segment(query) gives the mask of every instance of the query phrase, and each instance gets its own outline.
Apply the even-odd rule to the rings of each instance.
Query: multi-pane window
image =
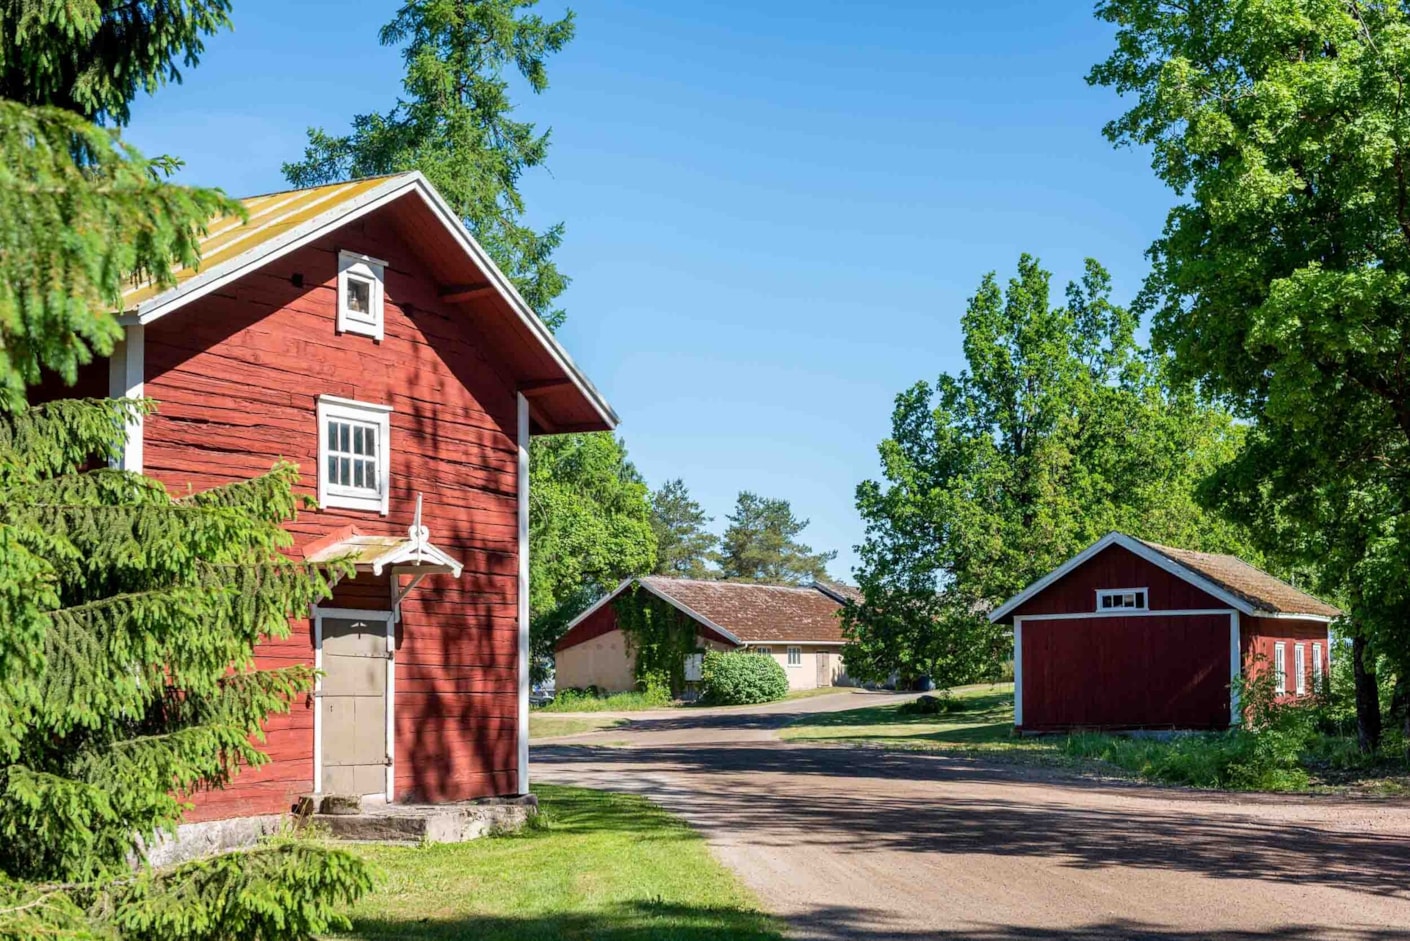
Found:
[[[802,655],[801,648],[796,646],[789,646],[787,649],[787,665],[791,667],[799,667],[802,663]]]
[[[1296,644],[1294,649],[1295,693],[1300,696],[1306,694],[1306,647],[1302,644]]]
[[[1097,611],[1147,610],[1147,591],[1143,589],[1098,590],[1097,595]]]
[[[771,655],[772,651],[771,647],[765,646],[753,647],[754,653],[761,655]]]
[[[390,434],[390,407],[321,395],[318,400],[319,446],[319,501],[322,506],[387,512],[389,483],[388,479]]]
[[[1274,644],[1274,658],[1273,667],[1275,679],[1275,687],[1277,694],[1282,695],[1287,693],[1286,646],[1282,641]]]
[[[1313,691],[1320,694],[1323,690],[1323,648],[1321,643],[1312,643],[1312,665]]]
[[[339,253],[338,298],[337,330],[358,333],[382,339],[384,332],[384,274],[386,263],[358,253],[344,251]]]

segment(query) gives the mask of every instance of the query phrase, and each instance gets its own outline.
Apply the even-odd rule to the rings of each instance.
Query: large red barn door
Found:
[[[1103,617],[1022,621],[1023,728],[1118,727],[1220,728],[1229,726],[1230,615],[1162,616],[1158,614],[1140,617]]]

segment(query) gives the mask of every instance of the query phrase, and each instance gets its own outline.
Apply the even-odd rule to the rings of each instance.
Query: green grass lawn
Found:
[[[585,941],[705,941],[719,938],[780,941],[782,925],[758,909],[756,900],[709,852],[704,840],[683,822],[640,797],[574,788],[541,785],[533,789],[540,797],[544,825],[518,835],[483,839],[469,843],[415,848],[371,845],[353,847],[376,867],[376,889],[348,912],[354,930],[340,937],[370,941],[417,939],[421,941],[550,941],[564,938]]]
[[[578,734],[611,728],[624,724],[627,720],[604,716],[574,716],[531,713],[529,721],[530,739],[534,740]]]
[[[638,711],[672,707],[680,704],[669,698],[668,694],[661,692],[648,693],[635,691],[621,692],[603,696],[594,696],[573,691],[565,690],[558,695],[552,703],[534,708],[534,712],[541,713],[568,712],[615,712]]]

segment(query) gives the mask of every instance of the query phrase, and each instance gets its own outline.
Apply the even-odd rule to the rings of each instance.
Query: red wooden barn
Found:
[[[356,555],[359,572],[337,586],[334,597],[294,623],[291,637],[258,650],[260,664],[314,663],[326,673],[316,696],[268,724],[269,765],[240,773],[227,789],[198,796],[192,820],[280,813],[306,793],[372,794],[390,800],[442,801],[526,792],[528,785],[527,451],[530,435],[612,429],[615,414],[422,175],[409,173],[246,199],[247,219],[216,219],[202,243],[203,266],[181,272],[173,289],[135,288],[125,297],[125,339],[110,360],[86,371],[72,394],[149,396],[160,409],[133,429],[123,466],[155,476],[174,491],[198,490],[265,472],[280,458],[299,463],[303,489],[321,504],[290,525],[298,553],[310,558]]]
[[[1317,688],[1330,665],[1329,625],[1339,610],[1234,557],[1164,547],[1119,533],[1111,533],[997,608],[989,619],[1014,626],[1015,724],[1020,730],[1038,731],[1077,728],[1154,728],[1215,729],[1236,723],[1240,718],[1234,681],[1256,662],[1276,671],[1279,688],[1287,696],[1307,695]]]

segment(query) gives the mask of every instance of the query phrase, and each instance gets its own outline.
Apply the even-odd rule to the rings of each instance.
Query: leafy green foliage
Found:
[[[883,479],[860,484],[856,503],[867,528],[856,573],[864,603],[845,608],[848,671],[879,679],[895,669],[911,677],[930,673],[943,685],[981,678],[1006,652],[1000,639],[982,623],[982,614],[1113,529],[1183,547],[1250,555],[1241,530],[1202,510],[1195,497],[1200,482],[1234,453],[1242,435],[1229,416],[1169,381],[1166,361],[1141,350],[1135,342],[1136,318],[1110,301],[1110,277],[1092,260],[1081,282],[1067,286],[1065,305],[1050,304],[1050,275],[1026,254],[1006,287],[991,273],[985,277],[962,319],[967,370],[912,387],[897,397],[891,436],[880,445]]]
[[[1403,4],[1282,0],[1258,3],[1206,2],[1179,6],[1152,0],[1105,0],[1096,12],[1118,29],[1115,50],[1088,78],[1132,97],[1131,108],[1106,127],[1113,143],[1151,148],[1155,173],[1182,197],[1150,252],[1153,264],[1142,299],[1155,313],[1153,337],[1175,353],[1179,370],[1225,398],[1254,426],[1248,444],[1211,493],[1211,499],[1250,522],[1267,553],[1314,570],[1320,592],[1338,598],[1351,615],[1345,628],[1405,671],[1410,668],[1410,508],[1404,481],[1410,469],[1410,377],[1403,358],[1410,339],[1410,222],[1406,180],[1410,167],[1410,108],[1404,92],[1410,64],[1410,13]],[[1373,674],[1364,676],[1363,729],[1378,730]]]
[[[678,478],[667,482],[651,495],[651,525],[657,541],[657,556],[654,574],[700,579],[712,576],[708,563],[719,539],[704,528],[712,520],[704,512],[699,503],[692,498],[682,479]]]
[[[0,763],[1,896],[0,935],[22,936],[51,919],[105,936],[155,938],[302,938],[336,923],[333,905],[364,892],[368,879],[357,862],[338,852],[300,844],[265,846],[237,858],[221,857],[165,873],[133,875],[128,861],[154,834],[174,828],[196,790],[225,785],[238,770],[266,762],[257,745],[267,715],[285,711],[312,687],[313,673],[306,665],[262,670],[254,664],[253,647],[263,639],[288,637],[288,616],[329,595],[329,580],[345,570],[322,571],[284,557],[291,536],[280,525],[297,510],[297,468],[281,463],[264,477],[173,499],[156,480],[92,464],[92,458],[120,451],[123,427],[148,404],[108,400],[67,400],[11,412],[0,411]]]
[[[618,626],[626,638],[628,652],[634,655],[634,671],[639,685],[644,689],[662,689],[678,696],[685,687],[685,659],[699,651],[696,623],[681,611],[650,592],[634,584],[614,598],[612,603]]]
[[[119,125],[128,123],[130,101],[141,91],[152,93],[167,81],[181,81],[177,60],[194,67],[203,49],[203,38],[229,26],[229,1],[137,3],[120,0],[21,0],[0,4],[0,99],[53,106],[94,121],[110,120]]]
[[[760,703],[784,698],[788,692],[788,681],[786,671],[773,657],[746,652],[729,652],[709,651],[704,656],[702,665],[701,702],[713,705],[736,705]]]
[[[536,680],[541,679],[547,663],[551,663],[553,646],[569,620],[623,579],[651,569],[655,556],[655,541],[650,524],[646,485],[628,457],[621,441],[609,434],[578,434],[535,439],[531,454],[530,495],[530,577],[531,642]]]
[[[730,522],[721,540],[717,559],[721,577],[729,580],[775,584],[804,584],[827,577],[826,566],[836,555],[835,551],[817,553],[796,539],[810,522],[796,518],[787,500],[761,497],[749,491],[741,491],[738,496],[734,511],[725,518]]]
[[[542,712],[605,712],[634,711],[666,707],[672,704],[671,692],[666,686],[653,684],[639,690],[613,693],[602,693],[593,689],[576,689],[570,688],[557,691],[553,702],[537,709]]]
[[[512,68],[536,94],[548,88],[546,60],[573,39],[573,13],[553,21],[521,12],[536,5],[537,0],[417,0],[404,4],[379,34],[383,46],[402,46],[406,68],[402,97],[389,113],[355,115],[351,133],[339,137],[311,128],[303,160],[283,165],[288,182],[299,187],[419,169],[444,197],[529,303],[552,328],[562,321],[563,312],[551,306],[569,283],[551,259],[564,234],[561,223],[538,233],[524,223],[524,205],[517,186],[524,171],[542,165],[548,152],[549,132],[539,132],[532,123],[514,120],[505,71]]]

